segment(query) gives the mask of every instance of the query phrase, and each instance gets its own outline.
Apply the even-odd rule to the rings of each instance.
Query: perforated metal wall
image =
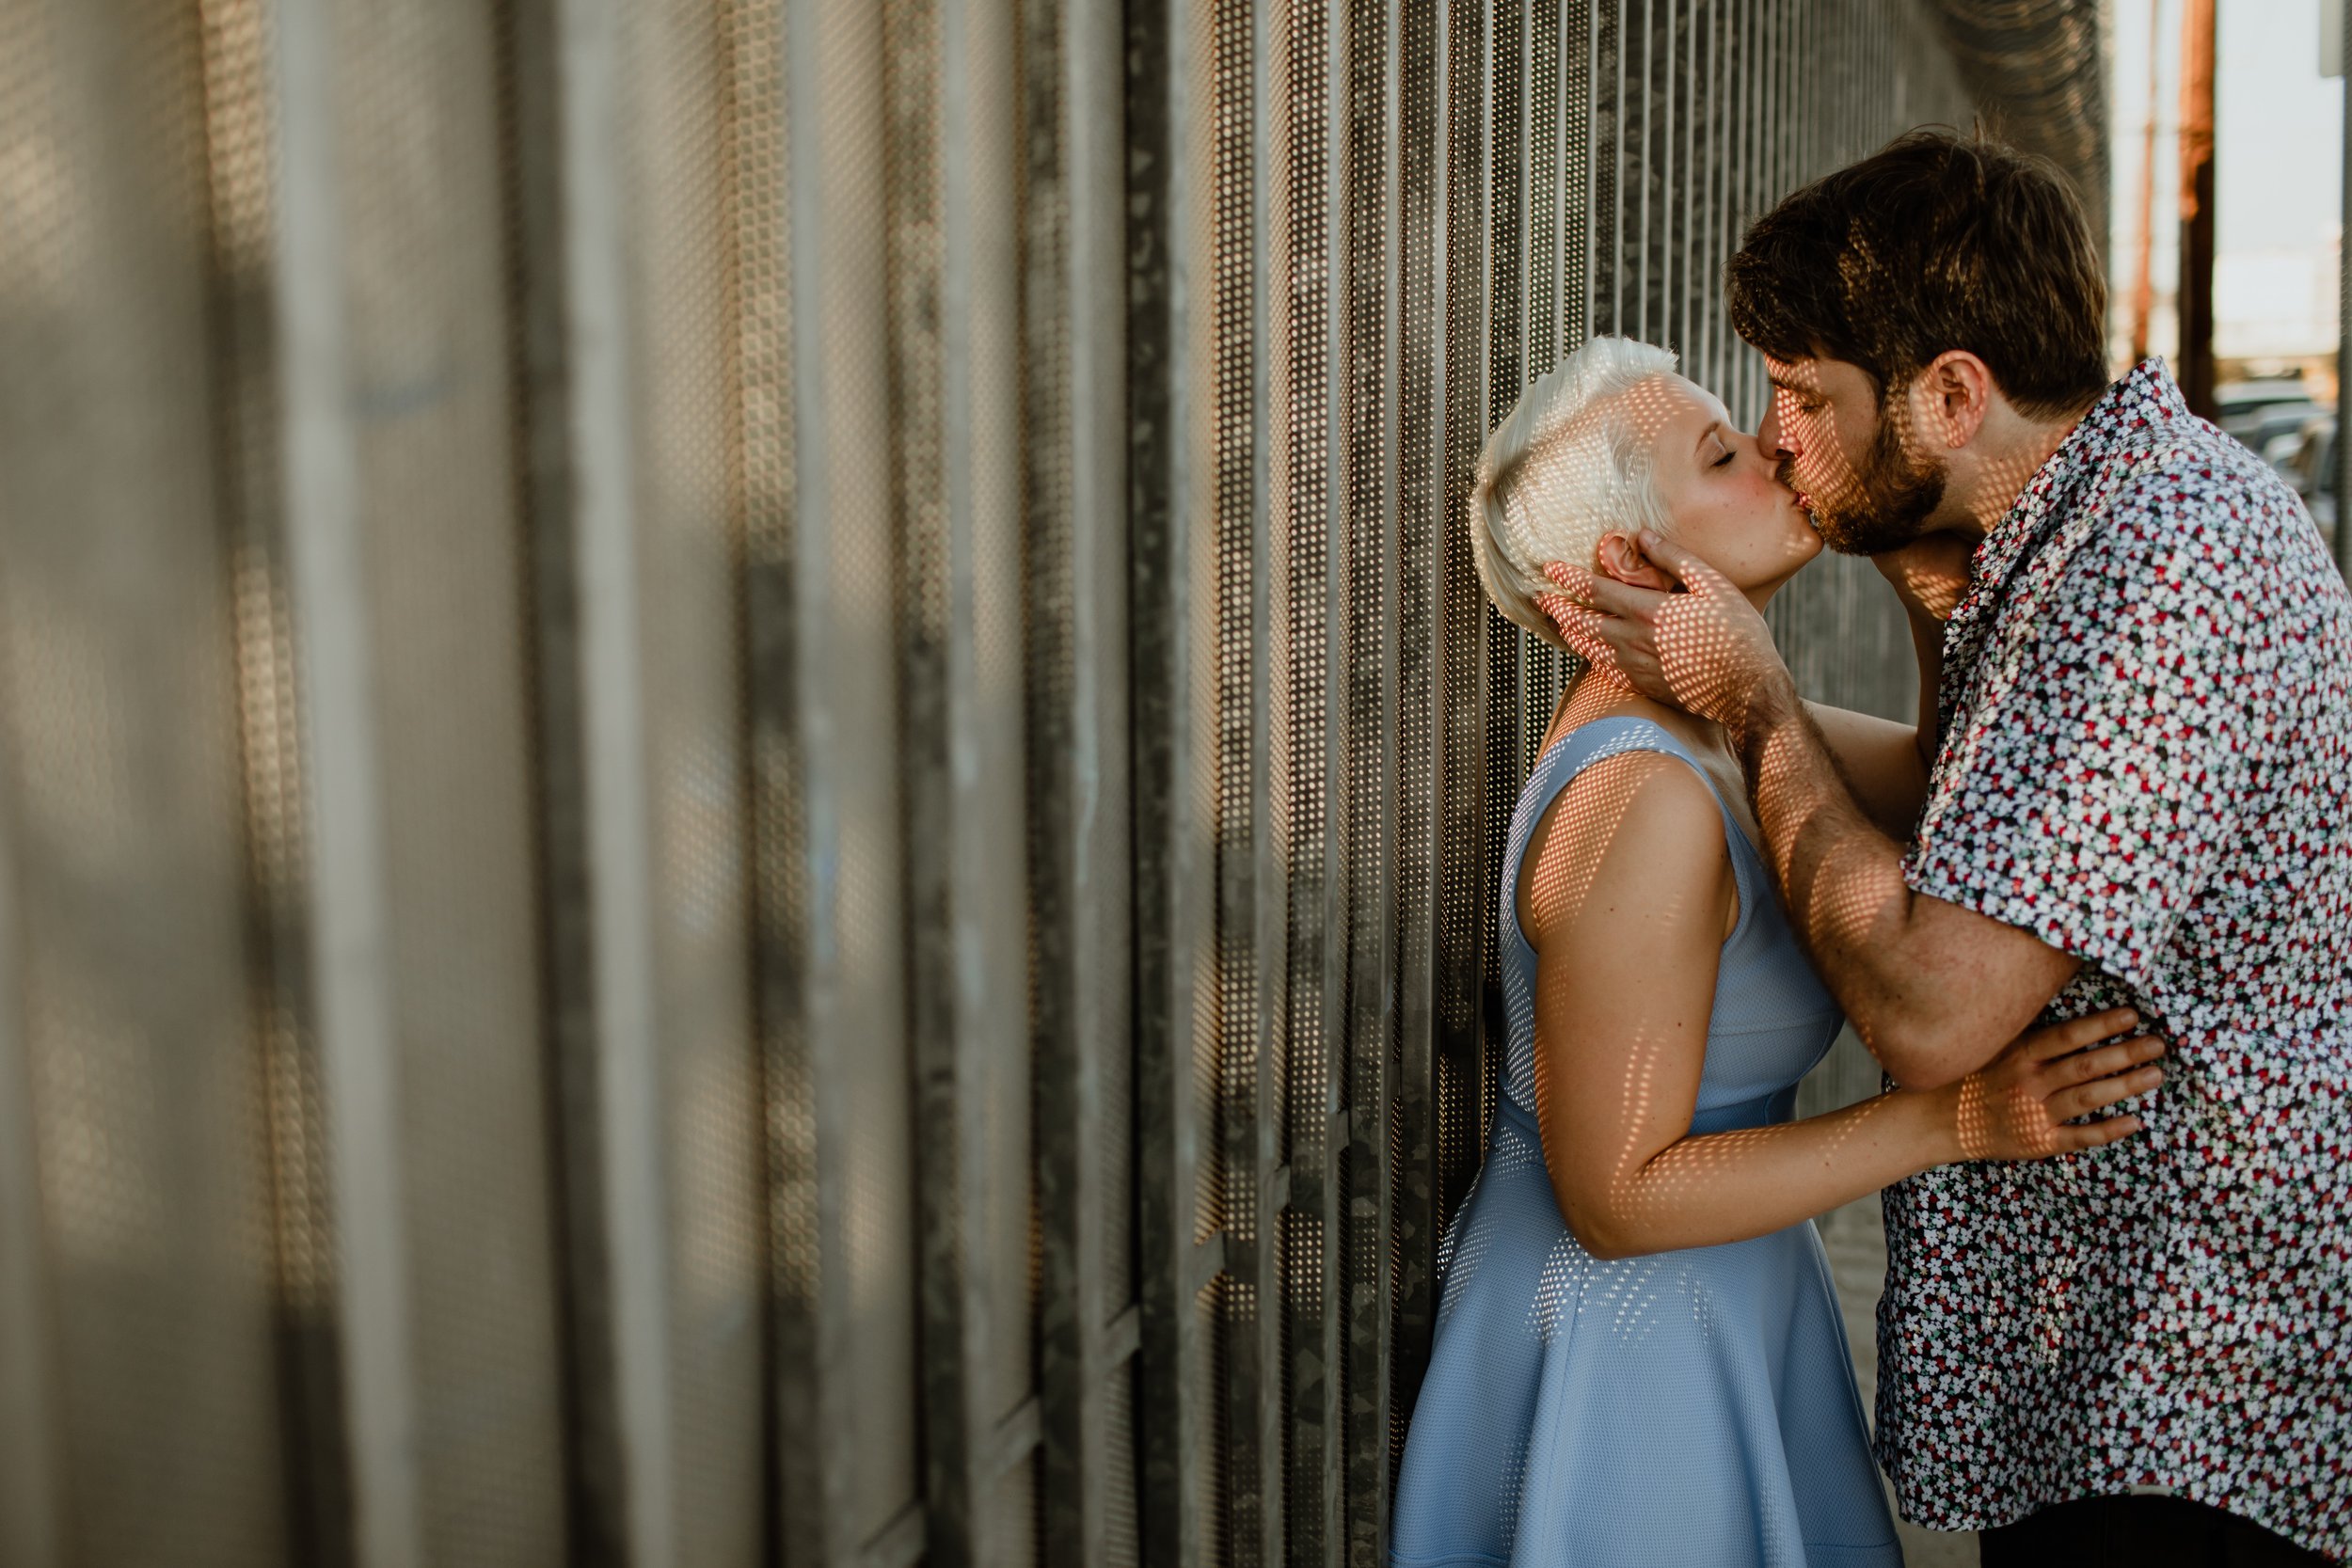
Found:
[[[1568,668],[1485,607],[1462,526],[1476,452],[1518,389],[1595,330],[1664,341],[1750,420],[1763,382],[1726,325],[1715,281],[1743,223],[1783,191],[1913,123],[1969,114],[1935,21],[1879,0],[0,0],[0,1568],[203,1564],[1384,1563],[1388,1485],[1432,1332],[1439,1236],[1478,1166],[1493,1089],[1495,874],[1511,803]],[[1828,561],[1780,597],[1773,624],[1812,692],[1906,712],[1906,644],[1851,562]]]

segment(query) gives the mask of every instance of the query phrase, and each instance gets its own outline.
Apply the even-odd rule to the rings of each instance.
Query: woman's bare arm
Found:
[[[2030,1037],[1983,1073],[1938,1090],[1897,1091],[1820,1117],[1748,1131],[1690,1136],[1714,993],[1730,869],[1720,813],[1705,784],[1679,760],[1636,752],[1594,764],[1564,791],[1530,844],[1523,901],[1537,954],[1534,1073],[1546,1161],[1564,1218],[1590,1252],[1610,1258],[1738,1241],[1780,1229],[1938,1164],[1988,1155],[2015,1158],[2112,1141],[2137,1127],[2129,1117],[2065,1127],[2066,1119],[2153,1085],[2143,1064],[2161,1047],[2150,1039],[2083,1052],[2074,1040],[2093,1024]],[[2123,1027],[2109,1018],[2083,1045]]]

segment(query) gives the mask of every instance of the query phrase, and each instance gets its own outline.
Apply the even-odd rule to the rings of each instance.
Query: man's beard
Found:
[[[1836,501],[1818,495],[1809,496],[1815,527],[1829,548],[1844,554],[1872,556],[1908,546],[1920,535],[1924,523],[1942,502],[1947,479],[1941,464],[1914,464],[1904,454],[1897,420],[1882,417],[1862,467]],[[1789,464],[1783,459],[1783,482],[1787,483]]]

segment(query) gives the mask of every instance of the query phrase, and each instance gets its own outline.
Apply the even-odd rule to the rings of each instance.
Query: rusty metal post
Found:
[[[2347,579],[2352,579],[2352,520],[2347,520],[2347,496],[2352,496],[2352,443],[2344,430],[2347,387],[2352,387],[2352,246],[2339,237],[2339,287],[2338,436],[2335,447],[2334,502],[2334,547],[2337,563]],[[2352,218],[2352,22],[2338,28],[2342,57],[2338,67],[2345,85],[2340,216]]]
[[[2183,27],[2182,88],[2180,135],[2181,200],[2180,275],[2177,293],[2180,340],[2178,376],[2191,412],[2211,420],[2216,414],[2213,349],[2214,198],[2214,105],[2216,16],[2214,0],[2186,0]]]
[[[2134,281],[2131,298],[2130,358],[2135,366],[2148,356],[2153,301],[2153,278],[2154,166],[2156,145],[2156,107],[2161,51],[2160,15],[2162,0],[2150,0],[2148,95],[2143,128]]]

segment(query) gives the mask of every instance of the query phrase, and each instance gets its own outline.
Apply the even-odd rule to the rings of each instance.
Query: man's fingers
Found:
[[[1563,595],[1546,594],[1535,601],[1563,631],[1564,636],[1590,642],[1604,649],[1610,646],[1608,636],[1609,618]]]
[[[1665,594],[1618,582],[1611,578],[1593,577],[1584,599],[1602,612],[1622,619],[1645,619],[1669,597]]]
[[[1554,561],[1542,563],[1541,568],[1544,576],[1565,593],[1573,596],[1581,596],[1584,586],[1592,580],[1593,574],[1565,562]]]
[[[1686,587],[1693,586],[1702,577],[1715,575],[1712,567],[1677,542],[1649,529],[1642,529],[1637,541],[1645,558]]]
[[[1533,602],[1558,626],[1565,641],[1589,661],[1611,658],[1613,654],[1600,630],[1601,618],[1561,594],[1535,594]]]
[[[1641,614],[1668,595],[1614,581],[1564,562],[1544,562],[1543,573],[1574,601],[1611,615],[1627,619]]]
[[[2028,1052],[2030,1059],[2043,1061],[2068,1054],[2133,1028],[2139,1022],[2137,1011],[2128,1007],[2116,1009],[2048,1026],[2037,1032]]]
[[[1680,545],[1647,528],[1638,531],[1636,541],[1646,560],[1687,586],[1691,581],[1693,566],[1704,566]]]

